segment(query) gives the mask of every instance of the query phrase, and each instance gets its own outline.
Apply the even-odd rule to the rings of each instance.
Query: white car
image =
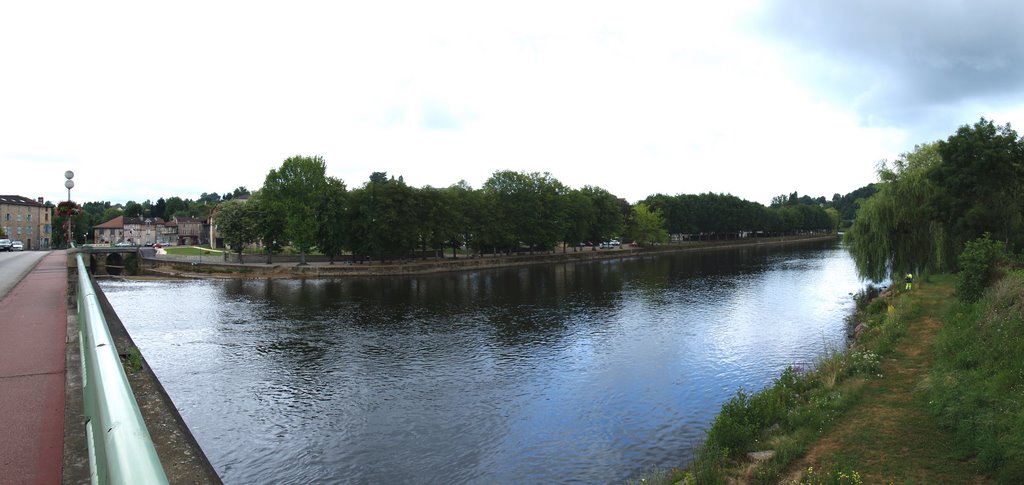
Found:
[[[11,250],[14,251],[23,251],[24,249],[23,243],[20,241],[13,241],[11,246]]]

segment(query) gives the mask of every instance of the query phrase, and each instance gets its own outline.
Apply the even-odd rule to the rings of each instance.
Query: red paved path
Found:
[[[0,441],[0,484],[60,484],[64,430],[65,380],[65,350],[67,315],[67,275],[65,251],[55,251],[42,259],[32,271],[0,301],[0,416],[5,424]]]

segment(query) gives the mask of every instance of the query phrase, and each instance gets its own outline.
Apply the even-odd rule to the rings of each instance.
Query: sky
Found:
[[[773,196],[795,192],[816,197],[845,194],[876,180],[876,166],[921,144],[945,138],[982,117],[1018,128],[1024,123],[1024,11],[1014,1],[833,1],[740,0],[724,2],[519,1],[515,2],[261,2],[4,2],[0,11],[0,193],[65,201],[64,172],[74,171],[72,200],[122,202],[229,192],[240,186],[258,190],[269,171],[293,155],[323,156],[330,176],[341,178],[349,188],[362,186],[373,171],[401,177],[412,186],[446,187],[463,180],[478,189],[497,170],[548,173],[569,187],[599,186],[633,203],[655,193],[727,193],[768,205]]]

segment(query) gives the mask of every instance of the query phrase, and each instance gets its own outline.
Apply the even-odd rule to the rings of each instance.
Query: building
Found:
[[[145,217],[124,217],[123,229],[125,241],[135,245],[152,245],[158,242],[168,242],[166,241],[158,241],[159,227],[164,225],[165,221],[161,218]]]
[[[124,216],[119,216],[115,218],[94,227],[93,230],[94,233],[93,240],[95,244],[113,244],[124,241]]]
[[[173,222],[177,225],[177,236],[178,244],[183,245],[201,245],[206,243],[204,231],[205,221],[194,217],[189,217],[185,218],[179,217],[175,217]]]
[[[0,195],[0,227],[9,239],[13,240],[22,241],[26,250],[50,249],[52,232],[53,210],[45,205],[42,196],[35,200],[15,195]]]
[[[205,245],[207,241],[205,236],[208,230],[205,221],[192,217],[185,218],[176,217],[171,221],[165,221],[161,218],[153,217],[128,217],[120,216],[93,227],[95,244],[115,244],[123,242],[141,246],[157,244],[196,245]]]

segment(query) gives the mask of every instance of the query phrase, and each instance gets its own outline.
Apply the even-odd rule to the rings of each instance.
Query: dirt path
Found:
[[[939,427],[929,412],[924,392],[931,363],[933,342],[942,325],[940,320],[952,298],[952,288],[944,283],[917,287],[915,297],[920,298],[923,310],[920,318],[909,322],[907,335],[901,340],[892,354],[883,361],[883,378],[869,381],[860,402],[838,421],[803,458],[791,468],[791,482],[811,467],[823,474],[832,470],[857,471],[865,484],[884,483],[911,483],[924,484],[947,483],[990,483],[987,479],[974,473],[974,468],[966,457],[957,455],[954,450],[952,433]]]

